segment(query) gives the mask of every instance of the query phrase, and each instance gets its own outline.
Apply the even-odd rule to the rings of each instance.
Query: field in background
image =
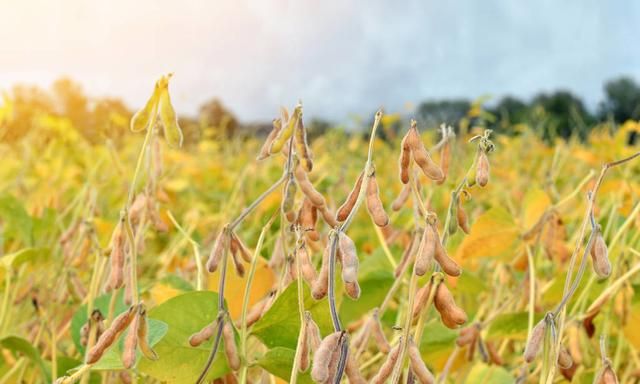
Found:
[[[93,271],[108,244],[127,193],[143,134],[127,132],[116,140],[89,140],[72,128],[66,116],[39,116],[30,122],[36,127],[19,140],[0,143],[0,279],[3,283],[0,322],[0,382],[42,382],[57,377],[81,363],[84,350],[78,339],[86,314],[82,309]],[[447,245],[449,253],[464,268],[461,277],[447,279],[456,301],[472,319],[483,321],[482,337],[501,358],[499,362],[477,351],[467,360],[467,346],[456,358],[448,378],[457,383],[512,383],[520,373],[529,324],[529,290],[527,248],[532,252],[536,281],[534,297],[536,321],[561,300],[567,266],[587,204],[586,196],[603,164],[633,154],[637,149],[627,145],[629,133],[640,130],[640,124],[628,121],[611,134],[611,127],[603,124],[591,132],[586,142],[558,140],[550,147],[523,124],[514,136],[495,135],[496,151],[490,155],[491,179],[485,188],[472,187],[465,205],[471,227],[469,236],[457,230]],[[200,329],[215,306],[214,295],[194,292],[197,279],[193,245],[172,222],[171,215],[191,237],[205,259],[220,228],[281,176],[284,157],[274,156],[259,162],[255,160],[263,141],[257,139],[212,135],[173,150],[161,142],[164,168],[159,180],[160,224],[149,230],[138,263],[139,285],[151,317],[169,326],[155,347],[162,360],[158,362],[141,361],[136,369],[144,378],[180,382],[193,382],[208,355],[208,348],[187,348],[186,337]],[[638,263],[640,244],[640,162],[632,162],[610,170],[599,192],[595,213],[607,239],[613,271],[607,281],[596,280],[589,265],[578,292],[570,304],[567,343],[578,349],[574,382],[590,382],[599,367],[599,335],[608,334],[609,355],[622,382],[637,380],[640,370],[640,334],[636,327],[640,312],[637,278],[625,279],[591,322],[583,325],[586,309],[614,282]],[[375,141],[376,174],[382,200],[391,220],[390,227],[378,231],[362,208],[348,232],[359,251],[361,298],[353,302],[340,293],[339,310],[344,325],[357,325],[362,316],[381,303],[394,280],[394,264],[399,262],[413,227],[413,212],[408,208],[395,214],[389,207],[402,188],[398,175],[399,140],[408,127],[400,122],[400,132]],[[344,201],[367,158],[367,137],[329,129],[310,142],[316,163],[309,177],[333,211]],[[254,326],[249,358],[257,365],[248,372],[257,376],[258,366],[286,381],[290,372],[299,322],[287,323],[282,319],[298,317],[294,285],[282,289],[280,305]],[[454,139],[448,180],[440,187],[424,178],[423,196],[440,216],[446,213],[451,193],[475,157],[475,146],[467,141],[482,130],[472,124]],[[444,327],[432,309],[419,347],[430,370],[440,373],[454,348],[458,332]],[[251,304],[263,298],[281,279],[281,270],[268,266],[281,225],[278,217],[267,234],[251,295]],[[278,188],[236,231],[252,250],[262,227],[279,208],[282,190]],[[246,281],[230,273],[226,298],[232,318],[239,318]],[[391,339],[394,325],[401,324],[405,285],[381,320]],[[317,304],[309,300],[323,332],[331,327],[325,299]],[[524,236],[552,206],[555,217],[537,238]],[[361,358],[362,371],[369,378],[381,363],[372,350]],[[321,224],[322,242],[313,247],[313,262],[318,266],[328,228]],[[92,382],[99,382],[100,370],[119,369],[117,354],[92,376]],[[420,129],[427,148],[439,140],[438,131]],[[216,291],[219,273],[207,275],[206,289]],[[214,363],[213,375],[224,375],[228,369],[224,361]],[[80,223],[71,239],[61,243],[62,234]],[[98,298],[99,306],[108,307],[110,294]],[[299,381],[310,381],[307,373]]]

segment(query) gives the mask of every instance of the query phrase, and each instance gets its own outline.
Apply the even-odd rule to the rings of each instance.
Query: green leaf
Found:
[[[191,347],[188,343],[189,337],[216,319],[218,295],[214,292],[196,291],[182,294],[172,298],[152,309],[148,312],[149,316],[167,324],[169,328],[168,332],[154,348],[160,358],[156,362],[143,358],[137,366],[140,371],[164,382],[175,383],[191,383],[196,381],[208,358],[214,338],[198,347]],[[209,380],[222,376],[229,371],[223,351],[219,349],[208,375]]]
[[[480,383],[503,384],[511,384],[515,383],[515,378],[506,370],[500,366],[492,365],[490,366],[483,363],[476,363],[472,368],[467,378],[466,382],[471,383]]]
[[[295,282],[287,287],[283,293],[279,296],[271,307],[257,323],[253,327],[251,331],[258,338],[268,347],[272,348],[279,346],[295,349],[300,328],[300,317],[298,307],[297,283]],[[309,290],[305,283],[303,287],[304,305],[305,309],[310,311],[314,320],[318,325],[323,335],[331,333],[333,329],[330,315],[328,302],[326,298],[320,301],[315,301],[311,296]]]
[[[33,222],[31,217],[27,212],[22,203],[16,198],[10,195],[0,196],[0,218],[5,223],[4,226],[5,238],[10,239],[19,239],[26,245],[33,245],[33,240],[32,234],[33,228]]]
[[[276,347],[266,351],[268,352],[257,361],[258,365],[274,375],[288,382],[290,381],[292,367],[295,354],[295,350],[281,347]],[[308,383],[311,384],[313,381],[310,376],[310,368],[306,372],[298,374],[297,382],[304,384]]]
[[[519,312],[515,313],[499,314],[490,324],[487,334],[487,339],[502,338],[513,338],[522,340],[526,340],[528,331],[528,312]],[[534,314],[534,325],[542,318],[542,314]]]
[[[0,339],[0,345],[9,350],[23,355],[33,362],[40,370],[48,383],[51,380],[50,373],[45,363],[37,349],[26,339],[16,336],[8,336]]]
[[[85,304],[80,307],[75,313],[71,321],[71,328],[70,330],[73,342],[81,355],[85,355],[85,347],[80,344],[80,331],[82,327],[87,321],[88,318],[87,313],[87,305]],[[94,300],[94,309],[99,309],[105,318],[108,316],[109,306],[112,294],[105,294],[98,297]],[[123,312],[128,308],[123,301],[123,293],[121,289],[117,296],[114,311],[114,317]]]
[[[73,370],[77,369],[78,366],[82,365],[82,362],[79,360],[65,356],[58,356],[57,361],[57,376],[61,377],[65,375],[70,375]],[[101,378],[98,373],[91,373],[89,381],[90,384],[101,384]]]

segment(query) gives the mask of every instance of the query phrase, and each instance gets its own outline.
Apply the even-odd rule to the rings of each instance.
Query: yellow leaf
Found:
[[[527,230],[533,227],[538,221],[544,213],[547,208],[551,205],[551,201],[546,192],[539,188],[532,188],[527,191],[523,200],[522,225],[524,230]]]
[[[637,304],[632,305],[627,322],[623,329],[623,332],[627,341],[631,344],[637,349],[640,348],[640,332],[637,331],[637,324],[640,323],[640,303],[635,303]]]
[[[245,276],[241,277],[236,274],[230,255],[228,256],[227,267],[225,293],[225,297],[231,317],[237,320],[241,314],[244,295],[246,284],[246,280],[249,274],[249,265],[245,264],[246,269]],[[249,308],[267,295],[273,286],[275,281],[275,276],[273,272],[269,267],[266,260],[260,257],[257,264],[254,278],[249,295]],[[221,266],[219,266],[215,273],[209,275],[208,280],[208,288],[217,292],[219,282]]]
[[[465,238],[458,248],[456,259],[468,259],[482,257],[495,257],[516,256],[516,251],[521,242],[519,234],[519,229],[513,219],[507,211],[501,208],[495,207],[479,216],[475,223],[471,227],[469,236]]]
[[[176,296],[182,292],[182,291],[172,286],[163,283],[159,283],[154,285],[149,292],[152,299],[155,305],[159,305],[167,300]]]

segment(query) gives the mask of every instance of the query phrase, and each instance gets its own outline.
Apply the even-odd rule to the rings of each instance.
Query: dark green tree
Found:
[[[632,79],[628,77],[622,77],[609,81],[604,85],[605,99],[600,105],[599,111],[601,119],[612,119],[618,123],[622,123],[627,120],[631,119],[636,120],[640,119],[640,86]]]

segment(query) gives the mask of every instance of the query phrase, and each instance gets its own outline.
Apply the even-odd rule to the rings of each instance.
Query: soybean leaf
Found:
[[[71,329],[70,329],[73,342],[82,356],[85,352],[85,347],[80,344],[80,331],[82,327],[87,321],[88,318],[87,313],[87,306],[86,304],[77,309],[71,321]],[[94,308],[100,310],[105,318],[107,317],[112,294],[105,294],[98,297],[94,300]],[[123,294],[121,290],[117,295],[114,310],[114,317],[123,312],[128,308],[123,301]]]
[[[23,355],[33,362],[40,369],[42,376],[46,378],[46,382],[51,380],[50,373],[46,366],[37,349],[26,339],[16,336],[8,336],[0,339],[0,345],[9,350]]]
[[[295,354],[295,350],[282,347],[276,347],[271,349],[257,361],[258,365],[274,375],[288,382],[290,381],[292,367]],[[298,374],[298,382],[303,384],[308,383],[314,383],[310,377],[310,369],[305,372]]]
[[[504,384],[511,384],[515,383],[515,378],[506,370],[500,366],[494,365],[489,366],[489,365],[482,363],[476,363],[472,368],[467,378],[467,382],[472,383],[481,383]]]
[[[526,340],[528,331],[528,312],[519,312],[515,313],[509,313],[497,315],[491,322],[487,334],[487,339],[502,338],[513,338],[522,340]],[[536,314],[534,317],[534,324],[542,318],[542,315]]]
[[[163,322],[168,325],[168,332],[154,348],[160,358],[156,362],[142,358],[138,365],[140,371],[164,382],[175,383],[188,383],[195,382],[206,362],[209,355],[214,337],[198,347],[191,347],[188,342],[189,336],[216,320],[218,293],[202,291],[194,291],[175,296],[149,311],[149,317]],[[223,350],[219,350],[207,377],[208,381],[222,376],[229,371]]]

